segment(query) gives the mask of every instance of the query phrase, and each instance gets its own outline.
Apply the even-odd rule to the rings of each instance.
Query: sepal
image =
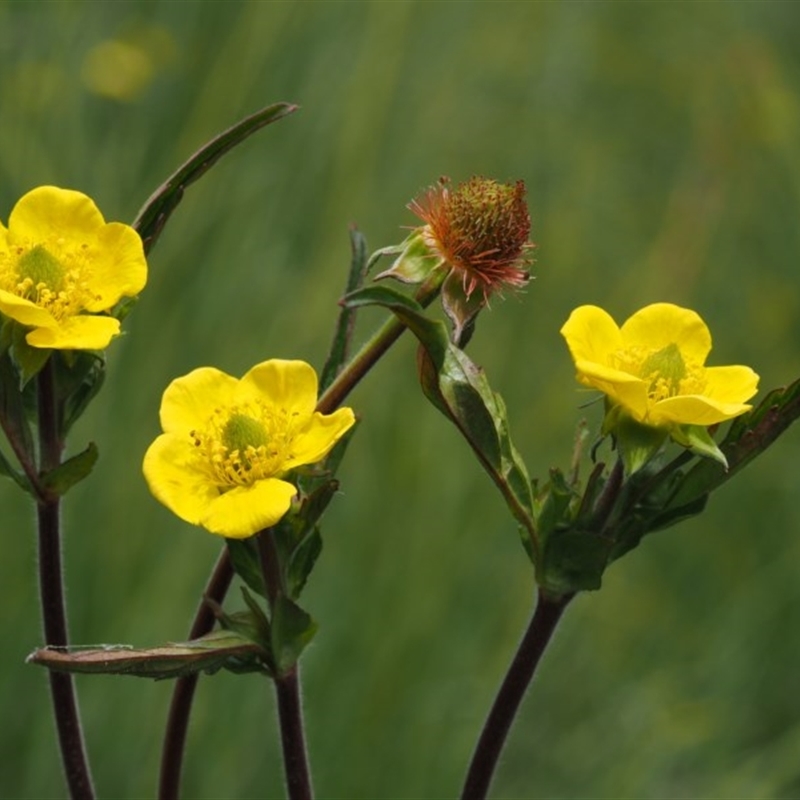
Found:
[[[376,252],[370,259],[370,264],[374,264],[382,256],[397,256],[390,267],[377,275],[374,280],[381,280],[385,278],[392,278],[406,284],[419,284],[426,280],[432,272],[443,264],[443,259],[434,252],[426,242],[420,230],[415,230],[399,245],[384,248]]]
[[[677,426],[671,430],[672,438],[679,444],[687,448],[697,455],[717,461],[727,472],[728,463],[724,454],[715,441],[706,427],[685,425],[686,426]]]
[[[639,471],[660,454],[669,436],[667,429],[654,427],[641,424],[624,412],[620,406],[612,406],[607,412],[603,426],[603,432],[612,434],[624,466],[625,473],[628,477]]]

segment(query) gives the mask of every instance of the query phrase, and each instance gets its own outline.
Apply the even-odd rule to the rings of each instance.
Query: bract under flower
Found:
[[[619,327],[608,313],[599,307],[587,305],[576,308],[560,331],[565,338],[576,367],[578,382],[605,393],[613,407],[618,407],[639,423],[653,427],[710,426],[741,415],[752,407],[745,402],[756,394],[759,376],[747,366],[705,367],[705,361],[711,349],[711,335],[703,320],[693,311],[666,303],[657,303],[641,309]]]
[[[20,198],[10,215],[7,229],[0,222],[0,313],[32,330],[26,336],[27,344],[37,348],[94,350],[104,348],[120,330],[119,321],[106,314],[123,296],[135,296],[146,284],[147,267],[141,238],[133,228],[121,223],[107,223],[91,199],[80,192],[42,185]]]
[[[351,408],[341,408],[327,416],[314,411],[317,400],[317,377],[312,367],[303,361],[267,360],[253,368],[240,380],[211,367],[200,368],[172,382],[163,394],[160,416],[163,432],[148,449],[143,462],[144,475],[154,496],[182,519],[227,538],[246,538],[277,523],[289,509],[296,487],[285,478],[296,467],[321,461],[355,421]]]

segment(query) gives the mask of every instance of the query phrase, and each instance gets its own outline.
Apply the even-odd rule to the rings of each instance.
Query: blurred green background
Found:
[[[126,327],[129,334],[110,347],[108,383],[71,439],[74,450],[96,440],[102,462],[66,502],[66,558],[72,638],[75,642],[152,644],[182,639],[221,541],[175,519],[149,496],[139,470],[143,452],[157,432],[160,392],[173,377],[209,363],[237,375],[268,356],[323,362],[349,257],[347,225],[357,222],[373,249],[397,242],[414,221],[404,204],[440,175],[526,180],[534,226],[536,279],[524,294],[493,303],[469,349],[506,398],[517,443],[535,476],[568,462],[575,421],[600,422],[597,406],[583,410],[559,328],[575,305],[598,303],[620,320],[647,303],[667,300],[697,309],[715,334],[714,364],[752,364],[768,390],[800,375],[800,9],[795,3],[273,2],[6,2],[0,2],[0,220],[27,189],[47,182],[93,195],[107,218],[130,221],[153,189],[202,142],[260,107],[279,100],[298,102],[302,110],[249,139],[191,189],[151,255],[151,279]],[[568,611],[513,730],[493,788],[496,798],[787,798],[800,796],[800,430],[791,430],[771,451],[713,498],[706,515],[652,538],[608,572],[602,592],[579,596]],[[403,340],[350,399],[364,421],[342,470],[343,492],[327,517],[324,552],[303,599],[322,627],[303,664],[309,746],[320,798],[456,797],[477,733],[533,605],[532,574],[504,505],[457,435],[416,388],[412,342]],[[25,497],[4,481],[0,570],[0,797],[37,798],[64,796],[44,672],[23,662],[41,641],[35,580],[34,515]],[[202,681],[190,732],[184,788],[186,798],[283,796],[271,687],[260,677],[222,674]],[[153,797],[170,683],[90,676],[77,681],[99,794],[116,798]],[[369,309],[360,317],[359,338],[382,319]]]

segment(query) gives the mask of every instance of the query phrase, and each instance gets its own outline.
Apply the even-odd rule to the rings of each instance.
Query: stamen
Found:
[[[256,481],[278,475],[282,466],[291,456],[291,447],[296,431],[295,414],[264,407],[259,401],[216,410],[203,430],[192,430],[189,435],[196,449],[197,464],[223,492],[235,487],[250,485]]]

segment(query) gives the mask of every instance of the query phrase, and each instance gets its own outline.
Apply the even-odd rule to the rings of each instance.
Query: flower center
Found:
[[[59,321],[82,312],[92,296],[84,278],[84,267],[89,257],[88,246],[84,244],[79,247],[68,247],[63,240],[52,238],[44,244],[40,243],[14,246],[5,251],[0,251],[0,288],[27,300],[48,311]]]
[[[675,343],[671,343],[665,347],[649,355],[642,364],[639,375],[644,379],[649,379],[650,383],[649,392],[650,396],[657,395],[673,396],[679,393],[682,380],[687,377],[687,368],[679,348]]]
[[[41,245],[37,245],[20,257],[17,263],[17,274],[22,284],[27,284],[29,295],[35,295],[40,286],[44,290],[56,293],[64,289],[65,270],[60,262]]]
[[[640,346],[632,346],[618,351],[612,359],[612,366],[642,379],[648,382],[648,397],[655,402],[671,397],[681,395],[702,394],[706,384],[703,366],[686,360],[677,344],[671,343],[656,351]]]
[[[222,492],[238,486],[246,486],[263,479],[273,477],[285,471],[284,465],[292,456],[291,448],[297,428],[297,414],[266,407],[257,401],[225,408],[216,409],[203,430],[195,430],[190,433],[196,449],[198,467],[203,470]]]

